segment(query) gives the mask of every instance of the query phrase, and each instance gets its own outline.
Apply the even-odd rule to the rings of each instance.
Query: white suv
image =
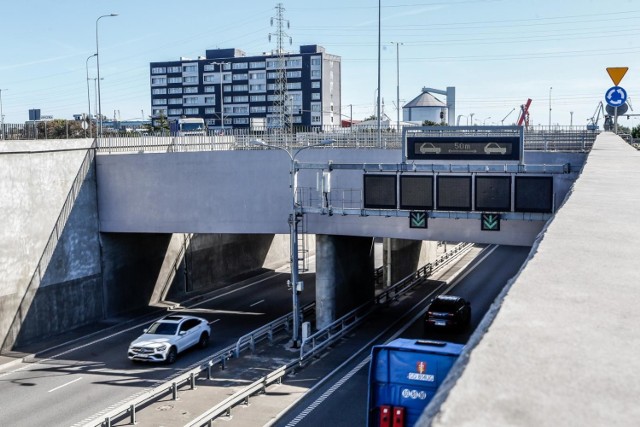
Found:
[[[185,315],[171,315],[153,323],[149,328],[144,330],[144,334],[139,337],[130,344],[128,352],[128,358],[133,361],[145,361],[174,363],[178,354],[195,345],[203,348],[208,345],[211,329],[206,319]]]

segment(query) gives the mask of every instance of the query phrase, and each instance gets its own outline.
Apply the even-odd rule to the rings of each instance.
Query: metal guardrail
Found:
[[[297,362],[293,362],[287,365],[284,365],[276,370],[257,380],[253,383],[242,390],[227,398],[195,419],[185,425],[185,427],[190,427],[211,426],[211,422],[220,415],[225,415],[229,417],[231,412],[231,408],[237,405],[241,402],[246,405],[248,405],[249,398],[257,393],[264,393],[267,387],[274,383],[281,383],[284,376],[297,365]]]
[[[235,346],[234,353],[236,358],[240,357],[240,353],[245,349],[249,349],[253,352],[257,343],[265,339],[269,339],[269,342],[273,342],[273,335],[280,330],[284,329],[288,332],[292,324],[293,318],[292,312],[257,329],[239,338]],[[315,301],[302,307],[301,309],[303,318],[311,312],[315,310]]]
[[[310,357],[321,351],[351,330],[356,326],[381,304],[390,302],[409,290],[417,284],[422,282],[434,272],[450,262],[461,253],[473,245],[469,243],[462,243],[457,245],[451,250],[442,255],[432,263],[429,263],[419,269],[415,272],[407,276],[375,297],[373,302],[368,302],[351,311],[324,328],[311,335],[302,341],[299,358],[301,363]]]

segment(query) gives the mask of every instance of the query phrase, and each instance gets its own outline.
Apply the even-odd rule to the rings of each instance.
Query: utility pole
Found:
[[[391,43],[396,45],[397,61],[397,97],[396,102],[397,100],[397,127],[396,131],[400,133],[400,86],[399,51],[399,46],[404,44],[401,42],[393,42]]]
[[[288,37],[290,46],[292,43],[292,39],[285,31],[284,27],[290,28],[290,24],[288,20],[284,19],[284,13],[285,9],[282,3],[278,3],[276,7],[277,12],[277,16],[271,18],[271,25],[273,26],[275,20],[277,31],[269,34],[269,41],[271,41],[271,35],[276,36],[278,59],[278,63],[277,76],[275,88],[275,97],[274,106],[279,118],[278,126],[284,134],[291,131],[292,121],[291,114],[290,101],[288,93],[286,71],[286,61],[284,47],[284,40]]]

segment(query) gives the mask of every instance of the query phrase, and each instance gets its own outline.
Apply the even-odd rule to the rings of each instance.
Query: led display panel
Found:
[[[520,176],[515,178],[515,211],[520,212],[532,212],[551,213],[553,208],[553,177],[524,177]]]
[[[407,159],[414,160],[451,160],[504,161],[511,162],[520,160],[522,142],[519,136],[478,136],[474,137],[464,136],[408,136],[406,140],[407,152]]]
[[[364,174],[364,207],[374,209],[397,209],[397,200],[396,175],[382,175]]]
[[[449,176],[439,176],[437,179],[437,210],[470,211],[472,207],[471,204],[471,176],[457,176],[453,177]]]
[[[511,210],[511,177],[507,176],[477,176],[475,179],[475,210],[482,211],[507,212]]]
[[[400,178],[400,209],[417,210],[431,210],[434,208],[433,193],[433,176],[409,175],[402,175]]]

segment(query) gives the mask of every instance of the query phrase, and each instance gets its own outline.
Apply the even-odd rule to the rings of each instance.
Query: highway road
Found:
[[[435,331],[424,332],[421,320],[426,307],[424,301],[443,290],[434,282],[411,295],[411,308],[405,307],[398,310],[387,310],[374,322],[369,323],[366,329],[359,330],[355,337],[344,342],[332,357],[338,359],[338,351],[343,353],[345,362],[338,368],[332,371],[308,393],[285,413],[272,425],[276,427],[309,426],[362,426],[366,424],[367,388],[370,349],[373,344],[381,344],[396,337],[411,338],[424,338],[466,343],[469,337],[506,283],[515,275],[531,251],[529,247],[491,246],[460,276],[453,282],[453,286],[447,293],[463,296],[472,303],[472,325],[466,332],[458,334]],[[295,380],[301,383],[306,379],[310,382],[313,377],[320,378],[316,369],[300,371]],[[229,425],[238,425],[231,422],[224,422]],[[365,335],[373,339],[365,339]],[[380,328],[373,331],[372,327]]]
[[[139,391],[165,381],[186,368],[197,364],[211,354],[236,342],[238,338],[262,325],[291,311],[291,294],[286,285],[289,273],[269,273],[258,278],[224,288],[203,297],[195,304],[179,311],[200,316],[208,320],[212,328],[212,336],[209,348],[190,350],[180,355],[175,365],[133,363],[127,359],[128,344],[154,320],[167,314],[160,310],[151,317],[126,322],[110,329],[56,348],[38,353],[33,361],[19,365],[0,373],[0,426],[67,426],[80,425],[98,413],[105,412],[108,408],[124,401]],[[314,275],[301,275],[306,285],[301,298],[301,305],[314,300],[315,288]]]

